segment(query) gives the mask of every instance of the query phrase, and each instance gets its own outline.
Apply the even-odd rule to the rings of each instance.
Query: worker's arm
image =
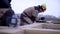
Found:
[[[35,22],[38,18],[37,15],[38,17],[38,11],[34,10],[33,12],[32,10],[32,18]]]
[[[35,19],[36,23],[38,21],[40,21],[40,19],[41,18],[37,17]]]

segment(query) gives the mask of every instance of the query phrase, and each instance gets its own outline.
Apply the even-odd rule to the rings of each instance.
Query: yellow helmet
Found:
[[[46,4],[42,4],[41,6],[46,9]]]

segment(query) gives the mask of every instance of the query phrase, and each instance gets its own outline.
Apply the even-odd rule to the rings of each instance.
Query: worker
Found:
[[[39,18],[37,17],[39,13],[44,12],[45,12],[46,8],[46,4],[43,4],[41,5],[30,7],[26,9],[22,12],[20,17],[21,21],[20,25],[22,25],[20,26],[30,24],[34,23],[34,22],[39,20]]]
[[[14,15],[14,11],[12,10],[11,6],[10,2],[11,4],[11,0],[0,0],[0,26],[8,26],[8,23],[7,25],[6,20]]]

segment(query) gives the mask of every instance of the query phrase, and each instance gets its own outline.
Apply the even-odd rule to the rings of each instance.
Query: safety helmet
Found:
[[[46,10],[46,4],[42,4],[42,6],[41,4],[42,8]]]

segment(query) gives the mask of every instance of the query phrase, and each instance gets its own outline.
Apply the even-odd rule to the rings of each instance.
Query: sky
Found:
[[[30,7],[40,5],[44,3],[46,3],[47,9],[44,13],[40,13],[42,14],[45,15],[52,15],[58,17],[60,17],[59,12],[60,14],[60,6],[59,8],[60,4],[60,0],[12,0],[11,4],[12,8],[16,14],[21,13],[27,8]]]

